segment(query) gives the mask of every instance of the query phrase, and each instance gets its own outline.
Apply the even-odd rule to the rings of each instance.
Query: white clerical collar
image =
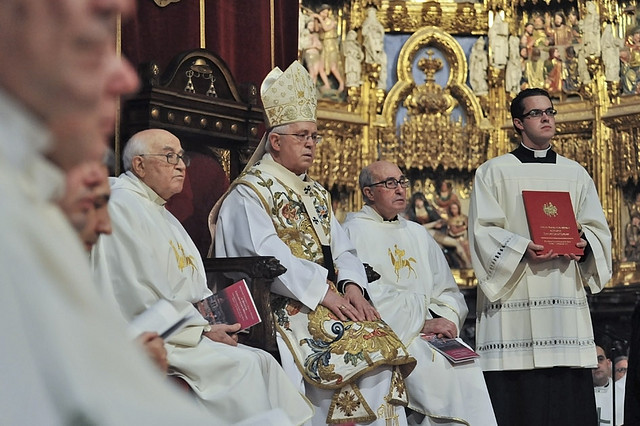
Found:
[[[597,393],[608,393],[610,386],[612,382],[611,378],[609,378],[606,384],[601,386],[594,386],[594,391]]]
[[[130,170],[120,175],[121,176],[113,181],[117,183],[121,177],[127,180],[134,186],[135,186],[147,196],[151,201],[160,206],[164,206],[166,204],[166,200],[165,200],[131,171]]]
[[[550,144],[546,149],[536,150],[528,147],[521,142],[521,146],[530,151],[534,153],[534,158],[544,158],[546,157],[548,152],[551,148]]]
[[[268,152],[264,154],[262,158],[265,158],[274,162],[278,164],[283,167],[282,165],[274,160],[272,155]],[[303,181],[307,180],[306,179],[307,174],[306,172],[298,175],[296,175]]]

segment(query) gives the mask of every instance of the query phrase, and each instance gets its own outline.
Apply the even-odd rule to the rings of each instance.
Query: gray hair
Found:
[[[265,150],[267,153],[271,153],[272,148],[269,139],[270,134],[273,133],[288,133],[289,129],[289,124],[285,124],[277,126],[276,126],[268,130],[266,137]]]
[[[146,138],[140,137],[136,134],[129,139],[124,148],[122,158],[123,156],[123,167],[125,171],[130,171],[132,167],[132,162],[134,157],[146,153],[148,148],[147,144],[148,142]]]
[[[364,193],[364,188],[374,183],[374,178],[373,174],[371,170],[371,165],[370,165],[363,168],[360,173],[359,178],[359,185],[362,195],[364,203],[367,205],[371,204],[371,200],[366,197]]]

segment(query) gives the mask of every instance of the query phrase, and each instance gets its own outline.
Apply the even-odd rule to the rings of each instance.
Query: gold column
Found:
[[[200,0],[199,10],[200,14],[200,48],[204,49],[206,48],[205,27],[206,20],[205,15],[205,0]]]
[[[610,171],[612,166],[611,157],[612,146],[610,142],[610,130],[604,123],[603,118],[606,114],[608,110],[608,102],[607,83],[605,79],[601,57],[589,57],[587,60],[589,71],[592,77],[593,103],[594,118],[592,151],[593,155],[593,163],[592,167],[595,183],[608,221],[611,221],[613,212],[611,201],[612,196],[611,191],[611,178]]]
[[[114,134],[114,172],[117,177],[121,172],[121,145],[120,141],[121,137],[120,131],[121,115],[121,101],[119,96],[116,103],[116,112]],[[122,56],[122,25],[121,16],[119,13],[116,23],[116,51],[119,58]]]
[[[505,69],[499,69],[489,66],[489,116],[492,127],[490,141],[488,146],[487,159],[501,155],[511,151],[511,146],[507,130],[504,127],[509,119],[506,90],[504,81],[505,73]]]
[[[276,64],[275,63],[275,9],[274,0],[270,0],[269,6],[270,26],[270,49],[271,65],[271,69],[275,68]]]

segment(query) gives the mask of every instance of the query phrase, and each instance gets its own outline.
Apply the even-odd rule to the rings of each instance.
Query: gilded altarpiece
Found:
[[[640,270],[636,272],[638,261],[628,260],[628,229],[636,212],[640,231],[640,176],[638,169],[640,126],[640,95],[624,90],[622,80],[612,77],[604,34],[610,31],[616,44],[623,76],[626,53],[635,49],[633,36],[638,25],[637,1],[487,0],[483,2],[442,1],[438,2],[373,0],[355,0],[341,5],[337,2],[332,12],[338,22],[338,38],[342,44],[351,31],[351,38],[363,44],[363,26],[372,8],[384,30],[387,64],[361,62],[361,84],[345,88],[341,94],[320,95],[318,116],[323,142],[318,148],[319,159],[310,173],[333,191],[335,210],[354,211],[363,205],[357,183],[360,168],[374,160],[385,159],[396,162],[413,182],[408,195],[419,192],[436,201],[444,181],[457,196],[466,213],[475,169],[486,160],[513,150],[518,142],[512,127],[508,106],[519,89],[533,85],[521,77],[517,88],[507,87],[507,67],[495,62],[499,53],[491,39],[492,26],[498,21],[504,22],[508,37],[517,37],[521,49],[533,22],[545,21],[548,39],[560,31],[553,19],[558,15],[574,19],[574,38],[561,48],[554,44],[540,45],[541,56],[551,63],[555,51],[561,51],[565,65],[575,51],[581,62],[582,76],[571,84],[565,74],[557,92],[552,91],[556,110],[557,134],[553,142],[555,151],[582,164],[593,177],[613,234],[614,278],[609,286],[640,283]],[[486,54],[486,92],[471,87],[470,57],[477,43],[488,45],[481,52]],[[462,285],[474,285],[473,273],[454,262],[456,280]],[[601,53],[581,54],[585,37],[595,37],[603,43]],[[590,34],[586,24],[595,20],[596,33]],[[385,87],[381,87],[380,74],[387,74]],[[526,51],[519,56],[524,70]],[[640,40],[638,36],[638,57],[640,62]]]

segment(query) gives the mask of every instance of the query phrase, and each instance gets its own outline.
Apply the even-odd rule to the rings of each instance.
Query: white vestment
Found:
[[[480,361],[484,370],[523,370],[558,366],[573,367],[596,367],[596,353],[590,316],[584,286],[588,285],[593,293],[599,292],[611,277],[611,235],[593,181],[585,170],[577,163],[558,155],[555,163],[542,163],[522,162],[512,153],[489,160],[476,171],[470,207],[469,222],[469,235],[473,266],[479,285],[477,310],[476,349],[481,355]],[[522,197],[522,190],[555,191],[566,191],[570,193],[576,219],[592,252],[580,263],[563,258],[532,264],[523,258],[530,238]],[[522,145],[515,153],[527,152]],[[546,155],[556,155],[552,150]]]
[[[424,424],[444,424],[448,419],[451,424],[490,425],[496,423],[481,369],[475,362],[454,366],[440,354],[434,351],[420,336],[425,320],[434,319],[434,314],[452,321],[460,331],[468,312],[467,306],[459,290],[440,247],[423,226],[400,217],[394,221],[385,221],[371,206],[364,206],[360,212],[349,214],[343,226],[347,234],[355,246],[359,258],[370,265],[381,275],[381,279],[369,284],[369,296],[384,319],[400,337],[418,363],[416,368],[405,380],[409,397],[409,408],[426,415]]]
[[[266,209],[272,201],[265,198],[256,187],[247,182],[234,186],[222,204],[216,225],[215,240],[215,253],[217,257],[231,256],[275,256],[287,269],[285,273],[276,278],[271,288],[272,292],[298,301],[311,311],[317,311],[329,287],[327,283],[328,271],[322,264],[301,257],[312,251],[301,236],[291,233],[290,247],[279,236],[274,225],[274,219],[268,214]],[[322,215],[323,228],[329,230],[331,251],[337,275],[336,283],[347,280],[357,283],[366,288],[367,282],[362,262],[355,256],[353,247],[334,216],[326,207],[331,205],[327,198],[322,206],[316,205],[317,213]],[[389,366],[382,366],[359,377],[357,385],[364,398],[378,418],[370,424],[386,424],[389,419],[396,416],[399,424],[406,424],[404,408],[391,406],[384,398],[389,392],[392,377]],[[335,390],[327,388],[323,389],[305,382],[302,375],[282,338],[278,338],[278,342],[283,366],[292,381],[302,389],[306,386],[306,393],[317,409],[311,424],[324,425]],[[260,178],[272,182],[276,196],[282,197],[284,193],[290,194],[292,200],[278,201],[279,210],[288,210],[298,190],[281,189],[284,184],[278,180],[284,175],[289,179],[301,179],[283,167],[274,162],[269,154],[265,154],[261,161],[254,166],[261,171]],[[298,207],[300,213],[288,211],[299,219],[306,215],[306,209]],[[305,176],[303,180],[317,188],[322,188]],[[275,167],[280,176],[276,178],[271,172]],[[310,220],[301,219],[310,229]],[[268,163],[270,168],[262,169],[263,163]],[[393,411],[382,413],[379,408]],[[313,234],[312,230],[305,235]]]
[[[214,420],[178,390],[171,387],[143,353],[129,339],[123,321],[112,305],[103,301],[92,281],[86,253],[77,235],[53,200],[64,191],[64,174],[41,156],[48,146],[48,132],[18,104],[0,91],[0,287],[0,323],[2,339],[0,354],[0,425],[68,425],[72,424],[131,425],[215,424]]]
[[[613,389],[611,377],[609,378],[608,383],[604,386],[594,386],[595,398],[599,424],[601,426],[605,426],[612,425],[612,415]],[[615,425],[619,426],[624,424],[624,401],[626,380],[624,378],[615,382],[615,390],[616,410]]]
[[[164,207],[165,201],[129,171],[112,181],[112,191],[109,206],[113,230],[112,236],[102,236],[92,252],[92,261],[97,279],[102,283],[110,283],[112,287],[104,290],[113,294],[125,318],[130,321],[161,298],[171,301],[178,310],[192,309],[194,318],[186,329],[169,338],[166,345],[171,372],[188,382],[199,401],[213,413],[221,424],[237,422],[275,408],[282,408],[294,424],[301,424],[312,416],[312,410],[307,400],[293,387],[275,359],[266,352],[240,345],[235,347],[202,337],[203,330],[208,327],[208,323],[192,304],[212,294],[207,287],[204,267],[197,248],[177,219]]]

